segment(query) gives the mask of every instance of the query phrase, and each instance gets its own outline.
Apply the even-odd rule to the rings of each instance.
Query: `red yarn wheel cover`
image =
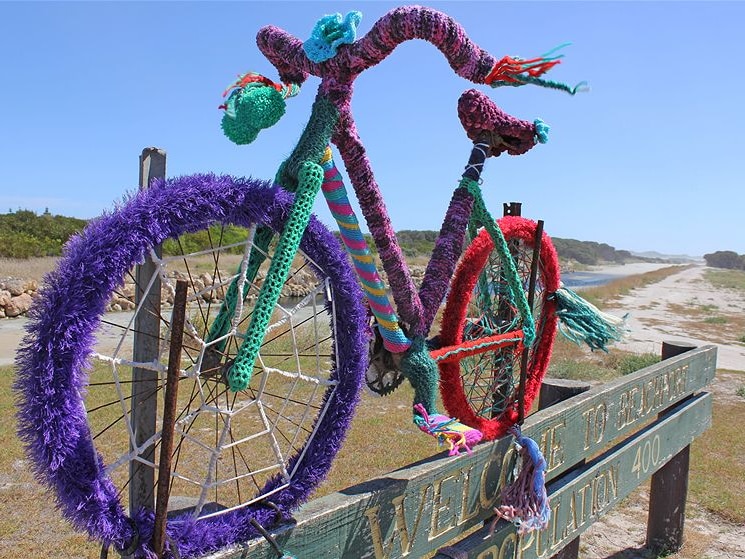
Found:
[[[526,416],[538,392],[549,363],[557,327],[556,302],[548,296],[559,288],[559,267],[557,254],[549,236],[543,232],[540,255],[539,278],[544,290],[535,296],[541,297],[541,314],[535,318],[538,338],[530,351],[524,398],[524,407]],[[451,285],[442,320],[440,342],[442,346],[454,345],[462,342],[467,311],[479,276],[494,246],[488,231],[482,230],[467,249],[459,264]],[[471,405],[465,393],[460,371],[460,361],[440,362],[440,390],[443,402],[448,414],[469,426],[479,429],[487,441],[503,436],[518,419],[518,409],[516,403],[507,407],[505,411],[495,418],[488,418],[478,415]],[[531,250],[534,244],[536,222],[517,216],[506,216],[497,221],[506,240],[522,240]]]

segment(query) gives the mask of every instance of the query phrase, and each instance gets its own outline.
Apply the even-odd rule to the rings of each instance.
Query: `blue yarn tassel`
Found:
[[[545,476],[547,469],[547,464],[536,442],[522,434],[519,426],[513,425],[509,432],[516,438],[515,443],[519,449],[519,454],[522,458],[521,470],[513,483],[503,489],[500,507],[494,509],[497,516],[491,526],[492,533],[499,518],[508,520],[518,527],[518,532],[522,534],[535,530],[541,530],[547,527],[550,519],[551,511],[545,484]]]
[[[560,318],[560,330],[564,336],[580,345],[585,342],[593,351],[599,349],[607,352],[607,345],[622,338],[628,330],[626,323],[627,314],[623,317],[617,317],[603,312],[571,290],[561,286],[553,295],[557,305],[556,315]]]

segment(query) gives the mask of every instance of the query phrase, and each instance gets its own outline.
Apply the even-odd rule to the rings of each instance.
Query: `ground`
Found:
[[[745,400],[736,393],[745,383],[745,346],[733,332],[732,327],[740,327],[745,308],[745,298],[742,294],[714,289],[703,277],[705,269],[699,266],[683,270],[661,282],[634,290],[631,294],[613,302],[612,309],[616,314],[630,313],[629,321],[632,331],[620,346],[634,351],[659,353],[662,340],[670,340],[700,345],[715,342],[718,348],[720,370],[711,388],[717,403],[745,406]],[[68,555],[60,548],[61,542],[85,547],[87,557],[98,557],[98,548],[83,544],[84,537],[73,536],[69,528],[50,507],[44,505],[47,498],[28,473],[26,460],[13,461],[11,472],[0,472],[0,503],[6,512],[6,506],[20,507],[26,517],[37,519],[23,530],[27,543],[34,542],[35,548],[25,548],[25,557],[48,557],[50,551],[55,550],[55,557],[81,557],[79,553]],[[580,558],[587,559],[658,559],[644,549],[648,488],[643,486],[581,536]],[[745,526],[735,526],[706,511],[702,505],[689,500],[686,513],[685,545],[682,551],[669,557],[677,559],[745,559]],[[24,319],[0,321],[0,365],[11,365],[14,351],[22,334]],[[0,558],[17,556],[19,542],[12,540],[23,520],[16,514],[0,514]],[[34,501],[33,511],[25,509],[28,500]]]
[[[629,313],[630,334],[620,343],[620,347],[637,352],[660,353],[662,341],[676,341],[699,346],[714,342],[718,351],[718,369],[728,369],[734,372],[719,370],[711,388],[716,403],[745,405],[745,400],[736,393],[745,384],[745,346],[736,335],[728,334],[727,325],[738,324],[745,312],[745,298],[744,294],[716,289],[704,279],[705,267],[696,266],[671,276],[660,282],[638,289],[614,302],[607,310],[616,314]],[[631,495],[622,505],[596,523],[581,537],[580,558],[587,559],[656,559],[658,556],[643,549],[646,531],[648,496],[648,486],[644,486]],[[709,513],[698,504],[689,500],[686,511],[685,544],[682,551],[669,557],[673,559],[745,559],[745,526],[732,525]],[[702,312],[721,319],[708,321],[700,316]]]

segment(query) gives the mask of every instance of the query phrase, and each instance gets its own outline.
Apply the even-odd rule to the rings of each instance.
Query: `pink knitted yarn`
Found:
[[[475,89],[469,89],[462,94],[458,102],[458,114],[462,124],[469,138],[475,141],[479,139],[491,141],[491,155],[497,156],[505,151],[512,155],[520,155],[531,149],[535,144],[536,129],[534,124],[514,117],[504,112],[485,94]]]

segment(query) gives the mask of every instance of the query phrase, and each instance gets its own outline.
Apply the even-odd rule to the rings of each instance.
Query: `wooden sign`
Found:
[[[684,404],[614,449],[592,459],[605,448],[656,420],[659,415],[708,385],[715,375],[716,347],[707,346],[660,363],[591,390],[528,417],[522,431],[539,443],[548,462],[547,478],[556,513],[549,530],[534,537],[532,543],[518,539],[512,526],[502,525],[488,545],[473,553],[487,553],[482,559],[514,557],[549,557],[672,457],[673,448],[681,449],[710,424],[711,400],[707,394]],[[515,454],[509,437],[477,447],[472,454],[455,457],[439,456],[308,503],[295,514],[296,524],[280,527],[273,533],[280,547],[299,558],[328,559],[379,559],[416,558],[430,554],[491,517],[508,473],[514,466]],[[212,559],[276,559],[276,553],[264,540],[254,540],[247,545],[213,554]],[[588,465],[563,477],[558,477],[584,459]]]
[[[704,393],[678,406],[659,421],[636,434],[626,441],[548,487],[552,512],[550,524],[545,530],[521,536],[516,535],[515,527],[502,520],[492,535],[486,527],[453,546],[460,551],[467,552],[467,556],[476,559],[541,559],[551,557],[629,494],[711,425],[712,394]],[[436,555],[434,559],[445,559],[445,555]]]

